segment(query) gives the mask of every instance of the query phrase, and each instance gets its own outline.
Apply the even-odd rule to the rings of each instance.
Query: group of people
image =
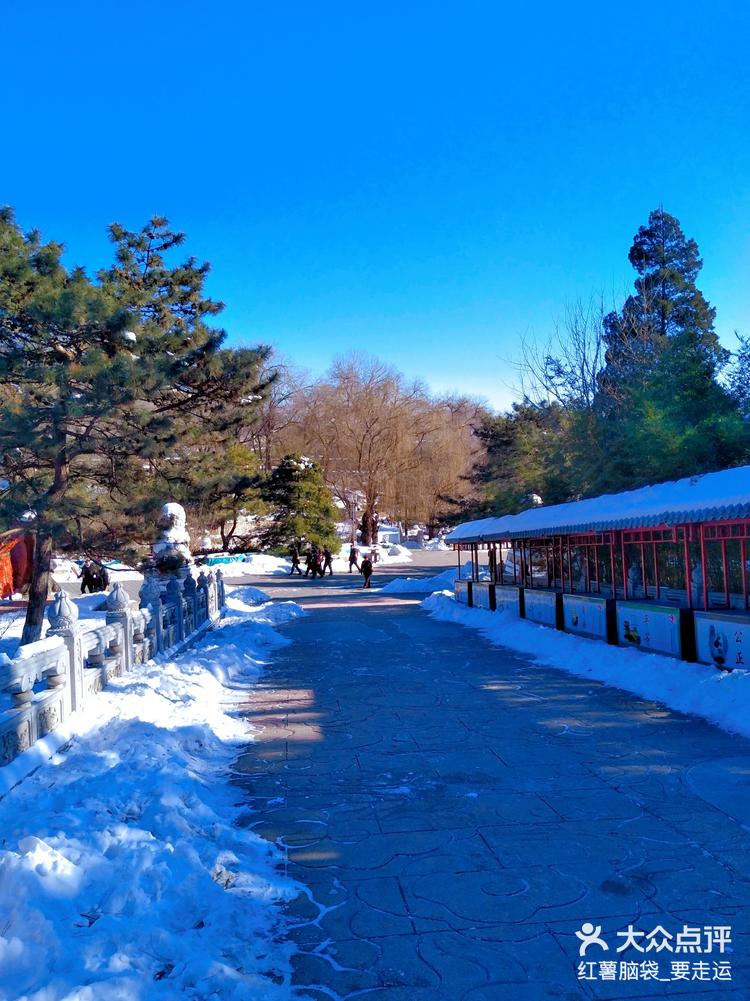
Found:
[[[327,570],[332,577],[333,573],[332,561],[334,556],[328,547],[319,548],[316,544],[310,545],[305,552],[301,555],[300,546],[295,543],[290,548],[291,566],[290,575],[294,575],[295,571],[301,576],[324,577]],[[359,563],[359,550],[352,544],[349,555],[349,573],[354,566],[364,577],[363,587],[370,588],[373,571],[373,561],[370,555],[366,555]],[[305,570],[303,575],[302,560],[304,556]]]
[[[105,567],[101,564],[94,563],[91,559],[86,559],[84,562],[78,575],[81,582],[81,594],[106,591],[109,585],[109,575]]]
[[[333,574],[332,564],[333,556],[331,550],[327,547],[321,548],[314,544],[308,547],[304,554],[305,572],[302,572],[300,547],[294,543],[290,548],[290,556],[292,565],[290,575],[297,573],[306,577],[312,575],[313,579],[317,576],[324,577],[327,569],[329,576]]]

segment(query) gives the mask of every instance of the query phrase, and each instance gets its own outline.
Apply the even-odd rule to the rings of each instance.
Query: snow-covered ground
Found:
[[[705,665],[689,663],[665,656],[607,645],[602,642],[572,635],[517,618],[506,612],[470,608],[456,601],[452,591],[438,591],[422,601],[422,607],[436,618],[461,624],[479,631],[489,642],[530,655],[541,664],[557,668],[578,676],[591,678],[664,704],[675,709],[702,717],[730,731],[750,737],[750,672],[736,670],[730,674]]]
[[[239,555],[236,560],[214,564],[205,568],[215,571],[219,568],[226,577],[266,575],[277,576],[288,574],[291,568],[291,562],[287,559],[282,558],[267,554],[253,553],[245,556]]]
[[[269,604],[257,589],[238,587],[229,593],[226,618],[199,645],[175,660],[149,663],[116,680],[94,700],[91,715],[77,721],[77,734],[69,748],[27,777],[0,800],[0,914],[0,998],[36,1001],[136,1001],[154,998],[289,999],[289,947],[273,942],[279,901],[296,896],[297,888],[275,870],[273,847],[248,829],[239,791],[229,784],[231,763],[250,737],[236,708],[274,650],[286,642],[272,625],[305,613],[293,602]]]
[[[435,576],[423,578],[413,577],[401,577],[393,580],[378,590],[384,593],[396,594],[401,593],[414,593],[429,594],[433,592],[452,587],[457,575],[457,568],[450,568]],[[471,565],[469,561],[462,570],[462,576],[471,576]]]

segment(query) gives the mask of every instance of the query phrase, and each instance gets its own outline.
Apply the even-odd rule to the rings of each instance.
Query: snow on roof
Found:
[[[446,537],[448,542],[473,542],[583,532],[660,526],[750,517],[750,465],[639,488],[635,490],[551,506],[534,507],[518,514],[477,520],[460,524]]]

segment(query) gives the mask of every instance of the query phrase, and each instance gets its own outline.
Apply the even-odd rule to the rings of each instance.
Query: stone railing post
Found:
[[[208,588],[207,592],[208,596],[208,616],[212,621],[216,618],[217,612],[217,593],[216,582],[213,571],[209,571],[207,580]]]
[[[224,577],[222,570],[218,568],[216,573],[216,577],[218,598],[218,608],[223,611],[226,606],[226,601]]]
[[[198,609],[196,583],[191,574],[184,579],[183,590],[185,600],[190,610],[191,632],[195,631],[198,625],[197,621],[198,617],[197,613]]]
[[[154,654],[161,653],[164,648],[161,594],[160,583],[153,577],[147,577],[139,592],[140,608],[150,608],[154,632],[155,649]]]
[[[68,681],[65,699],[69,711],[75,711],[84,708],[86,697],[86,689],[84,679],[84,661],[81,642],[81,632],[78,620],[78,608],[65,591],[59,591],[56,596],[48,612],[49,627],[47,636],[60,636],[65,643],[68,653]],[[58,677],[54,676],[47,679],[51,687],[58,687],[62,682]]]
[[[176,619],[176,633],[175,642],[178,643],[184,639],[184,624],[182,598],[182,590],[180,582],[175,578],[171,578],[167,584],[166,591],[166,603],[174,608]]]
[[[133,633],[132,618],[130,612],[130,599],[122,583],[117,582],[114,586],[106,601],[106,624],[117,624],[121,625],[123,647],[121,655],[123,671],[128,673],[131,669],[134,661],[133,650]]]
[[[201,615],[200,622],[196,621],[196,629],[209,617],[208,588],[208,579],[202,569],[197,581],[197,591],[202,592],[197,597],[197,602],[202,614],[205,601],[206,618]]]

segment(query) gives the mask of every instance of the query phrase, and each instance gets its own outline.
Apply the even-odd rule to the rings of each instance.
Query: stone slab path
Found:
[[[750,743],[626,693],[545,668],[486,642],[470,630],[430,619],[414,600],[356,592],[347,579],[303,584],[266,579],[252,582],[302,602],[311,614],[283,628],[293,643],[277,654],[246,708],[258,739],[238,761],[238,780],[252,805],[254,830],[285,849],[288,872],[303,889],[286,914],[295,946],[295,982],[302,998],[369,998],[373,1001],[470,1001],[659,997],[738,999],[750,998]],[[617,955],[617,932],[631,924],[648,933],[659,925],[674,935],[686,925],[731,925],[733,953],[678,957],[666,951]],[[655,980],[620,980],[619,960],[637,963],[658,959],[661,976],[669,976],[672,960],[731,960],[733,980]],[[580,981],[577,931],[586,920],[600,926],[611,950],[590,949],[588,960],[618,961],[617,981]]]

